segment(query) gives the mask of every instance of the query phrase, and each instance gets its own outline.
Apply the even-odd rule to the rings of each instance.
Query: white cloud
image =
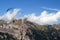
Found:
[[[46,24],[56,22],[58,22],[58,19],[60,19],[60,11],[58,11],[53,13],[49,13],[46,11],[41,12],[41,15],[38,16],[37,17],[35,13],[30,14],[26,15],[22,16],[24,17],[17,18],[15,19],[26,18],[28,19],[26,20],[39,24]],[[0,19],[7,21],[10,21],[15,18],[17,14],[20,10],[21,9],[13,9],[13,11],[11,11],[11,10],[5,13],[4,15],[0,16]]]
[[[56,22],[58,22],[58,19],[60,19],[60,11],[59,11],[55,13],[49,13],[46,11],[44,11],[40,14],[42,15],[37,16],[33,13],[28,15],[28,17],[26,14],[25,18],[26,16],[28,21],[29,21],[39,24],[46,24]]]
[[[12,13],[11,10],[5,13],[4,15],[0,16],[1,21],[2,20],[9,21],[13,19],[17,14],[19,11],[19,9],[13,9]]]
[[[59,9],[55,9],[46,7],[40,7],[47,10],[59,11]]]

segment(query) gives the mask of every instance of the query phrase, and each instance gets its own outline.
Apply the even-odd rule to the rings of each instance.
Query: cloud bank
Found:
[[[20,10],[21,9],[13,9],[12,11],[10,10],[7,11],[4,15],[0,16],[0,20],[4,20],[7,21],[7,22],[12,20],[13,19],[19,19],[24,18],[22,19],[27,18],[27,21],[33,22],[39,24],[43,25],[46,24],[53,23],[54,22],[58,22],[58,21],[60,18],[60,11],[54,12],[55,13],[50,13],[46,11],[40,12],[42,13],[38,16],[37,17],[35,13],[34,13],[26,15],[25,15],[22,17],[16,18],[16,16]]]
[[[12,10],[7,11],[4,15],[0,16],[0,20],[11,21],[14,17],[15,19],[15,17],[19,11],[21,9],[14,9],[11,11]]]
[[[49,13],[46,11],[44,11],[40,14],[42,15],[37,16],[33,13],[28,15],[29,16],[25,15],[26,18],[27,16],[27,20],[35,23],[44,25],[45,24],[56,22],[58,22],[58,19],[60,19],[60,11],[59,11],[55,13]]]

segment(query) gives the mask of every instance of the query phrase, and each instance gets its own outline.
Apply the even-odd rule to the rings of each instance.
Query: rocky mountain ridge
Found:
[[[22,23],[22,20],[20,19],[18,20],[13,20],[9,23],[4,22],[6,21],[0,20],[0,39],[3,40],[60,40],[60,24],[48,25],[39,25],[35,23],[33,23],[29,21],[28,22],[25,18],[24,21],[23,25]],[[4,35],[5,35],[5,36],[4,37]],[[11,37],[11,35],[12,35],[12,36]],[[9,38],[8,39],[8,37],[9,37]]]

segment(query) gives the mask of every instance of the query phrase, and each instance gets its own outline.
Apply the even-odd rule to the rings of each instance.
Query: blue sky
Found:
[[[17,8],[22,10],[19,12],[19,13],[18,15],[17,13],[17,17],[22,16],[26,14],[36,13],[34,14],[39,15],[40,15],[41,12],[45,10],[46,11],[51,12],[55,12],[60,10],[60,0],[0,0],[0,16],[4,14],[6,14],[4,13],[8,10],[6,9],[13,8]],[[58,22],[56,23],[60,23],[60,21]],[[21,14],[20,16],[20,13],[22,13]],[[57,12],[57,14],[58,14],[58,13]],[[58,19],[58,18],[57,17],[57,19]]]
[[[0,15],[3,15],[6,11],[8,8],[20,8],[21,10],[22,16],[23,14],[36,13],[36,15],[39,15],[44,9],[40,7],[46,7],[56,9],[60,9],[59,3],[60,5],[60,0],[0,0]],[[49,11],[50,11],[50,10],[49,9]]]

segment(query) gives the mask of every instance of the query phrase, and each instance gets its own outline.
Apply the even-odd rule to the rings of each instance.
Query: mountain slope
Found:
[[[60,24],[54,24],[54,25],[39,25],[35,23],[32,23],[33,22],[27,21],[25,18],[24,23],[22,24],[22,20],[20,19],[19,20],[13,20],[10,23],[6,23],[2,21],[2,23],[0,22],[1,25],[0,26],[2,26],[4,28],[5,31],[7,29],[7,27],[10,27],[8,28],[9,32],[7,32],[8,33],[8,36],[6,35],[8,37],[9,35],[12,35],[11,37],[15,39],[12,39],[12,40],[15,40],[16,37],[16,40],[60,40]],[[4,33],[0,32],[0,34],[1,36],[4,37],[4,34],[7,34],[3,32]],[[9,32],[11,32],[11,30],[12,30],[12,32],[15,32],[16,34],[11,34]],[[6,39],[3,38],[0,38],[0,39],[3,39],[3,40],[11,40],[7,38]],[[10,29],[12,29],[10,30]],[[5,27],[6,27],[6,28]],[[1,30],[0,30],[1,31]],[[2,33],[2,34],[1,33]],[[3,35],[2,35],[3,34]],[[10,37],[9,37],[10,38]]]

